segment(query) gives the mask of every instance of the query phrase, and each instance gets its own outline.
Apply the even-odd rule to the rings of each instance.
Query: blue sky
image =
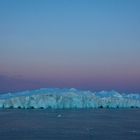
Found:
[[[111,89],[128,92],[133,91],[135,92],[140,91],[139,82],[140,84],[140,38],[140,0],[58,0],[2,0],[0,2],[0,83],[2,83],[0,87],[0,92],[15,90],[30,89],[44,87],[73,87],[82,89],[99,90],[111,90]]]

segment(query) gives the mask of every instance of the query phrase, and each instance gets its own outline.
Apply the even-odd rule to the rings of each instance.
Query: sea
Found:
[[[100,109],[0,109],[0,140],[140,140],[140,109],[133,108],[131,109],[105,109]]]

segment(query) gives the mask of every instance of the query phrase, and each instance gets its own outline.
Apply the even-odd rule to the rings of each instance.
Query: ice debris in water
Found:
[[[58,114],[57,117],[59,117],[59,118],[63,116],[60,114]]]
[[[44,109],[48,108],[59,109],[78,108],[127,108],[136,107],[140,108],[140,95],[138,94],[121,94],[115,91],[107,91],[95,92],[78,90],[73,88],[71,89],[67,89],[49,88],[45,88],[47,89],[42,89],[29,91],[25,91],[21,92],[4,94],[0,95],[0,108],[23,108],[27,109],[28,108],[42,108]]]

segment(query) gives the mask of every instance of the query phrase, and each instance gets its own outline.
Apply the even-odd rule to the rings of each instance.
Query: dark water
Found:
[[[0,140],[140,140],[140,109],[108,109],[74,110],[19,110],[14,110],[0,110]]]

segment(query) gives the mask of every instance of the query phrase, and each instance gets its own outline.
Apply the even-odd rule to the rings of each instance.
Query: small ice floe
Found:
[[[57,115],[58,119],[59,118],[63,116],[60,114]]]

